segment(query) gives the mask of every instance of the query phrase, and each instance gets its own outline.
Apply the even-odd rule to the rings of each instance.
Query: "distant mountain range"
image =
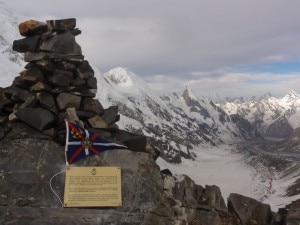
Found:
[[[247,138],[253,138],[253,130],[250,124],[245,121],[249,127],[246,129],[237,126],[242,118],[234,120],[228,115],[218,106],[208,99],[203,98],[198,100],[187,86],[182,95],[175,93],[158,97],[153,93],[148,85],[134,73],[127,69],[119,67],[111,70],[104,74],[97,77],[99,90],[98,97],[101,103],[107,106],[112,105],[118,105],[121,116],[121,120],[119,126],[124,129],[145,134],[146,136],[151,137],[162,151],[164,158],[172,162],[180,162],[180,157],[193,158],[193,147],[201,145],[216,145],[222,143],[230,143]]]
[[[241,101],[225,102],[218,105],[229,115],[235,115],[237,114],[248,120],[259,132],[262,136],[266,137],[277,138],[284,138],[291,134],[293,130],[300,126],[300,95],[293,91],[290,91],[287,95],[282,98],[277,98],[271,96],[270,92],[255,101]]]

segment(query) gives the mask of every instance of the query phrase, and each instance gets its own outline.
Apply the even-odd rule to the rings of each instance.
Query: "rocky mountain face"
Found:
[[[213,185],[202,186],[197,184],[186,175],[172,175],[168,170],[160,171],[153,157],[149,153],[126,150],[113,150],[85,158],[74,163],[75,166],[117,166],[122,168],[122,189],[123,197],[122,206],[117,208],[62,208],[65,174],[64,147],[49,137],[21,122],[14,122],[7,125],[10,129],[0,141],[1,146],[0,151],[1,158],[0,163],[1,178],[0,183],[0,224],[16,224],[20,225],[35,224],[61,225],[65,224],[74,225],[78,224],[85,225],[107,224],[114,225],[142,224],[147,225],[175,225],[179,224],[206,225],[246,225],[250,224],[269,225],[287,225],[299,223],[300,214],[299,203],[295,202],[286,209],[281,209],[277,214],[272,214],[270,207],[255,200],[238,194],[231,194],[227,200],[227,205],[224,200],[218,187]],[[4,126],[0,131],[4,133]]]
[[[232,115],[238,115],[247,120],[257,129],[262,136],[276,138],[284,138],[291,134],[294,128],[300,127],[300,96],[296,92],[292,91],[282,98],[277,98],[273,97],[269,94],[265,95],[258,100],[249,101],[243,102],[229,102],[218,104],[227,114]]]
[[[142,133],[151,138],[153,143],[160,148],[162,157],[168,161],[179,163],[182,157],[192,159],[194,156],[193,149],[200,145],[217,145],[223,143],[231,143],[238,140],[253,138],[256,135],[252,126],[241,118],[233,118],[227,115],[223,110],[208,99],[203,98],[198,100],[187,86],[181,96],[175,93],[158,97],[152,92],[150,87],[134,73],[125,68],[115,68],[104,74],[97,76],[98,80],[98,84],[102,89],[97,96],[100,101],[110,104],[117,105],[123,121],[119,126],[126,130],[137,133]]]
[[[104,108],[100,102],[94,98],[97,87],[94,72],[82,55],[81,50],[74,37],[81,33],[76,27],[76,19],[66,19],[64,20],[51,20],[46,23],[32,20],[20,24],[19,31],[25,38],[14,42],[13,48],[17,51],[25,53],[25,60],[29,62],[11,86],[1,89],[0,164],[0,224],[47,224],[51,225],[74,224],[94,225],[99,224],[123,225],[134,224],[182,225],[187,224],[204,225],[246,225],[250,224],[273,225],[285,225],[299,222],[300,212],[297,201],[273,215],[269,206],[247,197],[237,194],[231,194],[226,205],[218,186],[199,186],[186,175],[173,175],[167,170],[161,171],[155,161],[157,153],[145,137],[117,129],[115,122],[119,119],[117,107]],[[77,167],[86,166],[117,166],[122,168],[122,187],[123,199],[122,206],[117,208],[62,208],[65,164],[65,149],[63,141],[65,130],[62,125],[64,118],[94,131],[107,138],[112,138],[128,147],[128,150],[113,150],[85,158],[74,163]],[[187,106],[187,110],[206,120],[210,120],[216,134],[220,131],[217,125],[226,124],[231,120],[221,110],[211,103],[203,101],[192,105],[193,110]],[[170,114],[145,95],[143,99],[151,112],[167,119]],[[187,118],[183,112],[181,117],[169,118],[169,121],[180,119],[199,125],[193,117]],[[213,113],[224,119],[220,122],[214,121]],[[118,80],[105,76],[105,79],[111,79],[114,84],[119,85]],[[175,98],[177,102],[185,100],[177,96]],[[131,83],[129,79],[125,79],[126,85]],[[167,96],[166,102],[172,102]],[[206,114],[204,108],[209,109]],[[179,108],[173,108],[182,112]],[[145,113],[141,109],[140,114]],[[131,98],[132,103],[136,100]]]

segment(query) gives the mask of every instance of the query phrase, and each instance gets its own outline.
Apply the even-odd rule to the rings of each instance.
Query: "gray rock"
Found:
[[[261,203],[254,199],[237,194],[233,193],[228,197],[228,208],[229,210],[237,215],[243,225],[254,224],[264,225],[268,225],[271,221],[272,219],[272,215],[271,210],[269,205]]]
[[[94,76],[94,71],[90,65],[88,61],[84,60],[80,65],[78,69],[77,70],[77,74],[80,78],[85,79],[87,79]]]
[[[209,225],[223,225],[223,224],[217,212],[213,211],[207,211],[199,210],[195,212],[195,216],[194,217],[190,222],[190,224]]]
[[[58,109],[57,109],[55,100],[54,100],[53,96],[45,92],[42,92],[37,94],[37,98],[41,106],[55,113],[58,113]]]
[[[57,118],[56,117],[53,113],[48,110],[41,108],[24,108],[22,109],[18,109],[15,113],[16,116],[21,120],[30,126],[40,131],[45,130],[51,127],[55,124]]]
[[[98,115],[97,115],[93,117],[88,119],[88,122],[91,127],[96,128],[107,128],[108,126],[102,118]]]
[[[34,84],[40,82],[44,82],[45,80],[45,78],[43,74],[40,70],[35,67],[32,67],[27,70],[22,71],[20,74],[20,75],[25,82],[30,84]]]
[[[37,83],[33,85],[30,87],[30,91],[37,92],[45,91],[49,91],[51,90],[49,86],[45,83],[41,82],[37,82]]]
[[[73,80],[72,81],[72,85],[79,86],[81,86],[85,84],[87,82],[79,77],[78,77]]]
[[[27,98],[33,96],[33,93],[30,92],[24,89],[19,88],[14,86],[11,86],[4,89],[4,92],[7,98],[8,98],[15,102],[21,102],[21,103],[25,102]]]
[[[56,68],[56,67],[52,61],[48,60],[38,60],[40,61],[36,61],[34,65],[35,66],[44,72],[53,72]]]
[[[299,199],[295,201],[291,203],[291,204],[287,206],[288,210],[288,212],[286,218],[286,225],[299,225],[300,223],[300,199]]]
[[[58,87],[56,86],[61,87],[66,87],[70,86],[71,78],[68,77],[60,74],[56,75],[51,76],[49,80],[53,86]]]
[[[76,44],[75,38],[71,33],[67,32],[68,33],[64,33],[57,35],[56,35],[48,39],[44,40],[40,46],[40,49],[44,51],[46,51],[64,54],[78,55],[82,55],[81,48],[77,43]]]
[[[55,31],[62,31],[73,30],[76,26],[76,19],[74,18],[67,18],[69,19],[53,20],[47,20],[46,23],[47,21],[48,30]]]
[[[60,110],[66,110],[68,108],[72,108],[79,109],[81,100],[81,97],[72,94],[66,93],[62,93],[58,95],[56,99],[57,104]]]
[[[19,52],[23,53],[26,52],[37,52],[39,48],[40,42],[41,37],[38,35],[30,37],[28,37],[23,39],[17,40],[16,39],[13,43],[13,50]]]
[[[198,204],[197,199],[197,189],[195,182],[185,175],[177,175],[175,176],[176,180],[174,192],[174,198],[179,200],[182,204],[183,207],[187,207],[191,208],[196,209]]]
[[[47,60],[58,59],[70,61],[79,62],[83,61],[84,57],[81,55],[65,54],[53,52],[36,52],[38,53],[30,52],[25,52],[24,57],[24,61],[27,62],[38,61],[43,60]]]
[[[109,125],[117,121],[118,110],[118,106],[110,106],[109,108],[104,110],[104,112],[102,116],[102,118],[106,123],[107,124]]]
[[[97,79],[94,77],[92,77],[88,79],[86,83],[88,88],[93,89],[97,89]]]
[[[21,104],[20,108],[25,108],[29,107],[31,108],[36,106],[37,104],[37,98],[34,96],[30,96],[32,97],[28,97],[25,102]]]
[[[207,205],[213,208],[218,211],[227,212],[227,208],[225,202],[223,198],[219,187],[214,185],[205,185],[205,187],[204,191],[199,200],[199,203],[202,205]]]
[[[146,137],[147,136],[134,134],[123,130],[115,129],[109,129],[107,130],[111,131],[112,136],[112,140],[117,142],[122,143],[127,146],[127,147],[133,151],[141,152],[145,152],[146,150],[146,144],[147,142]]]
[[[82,102],[83,108],[84,111],[93,112],[99,115],[103,115],[104,111],[104,109],[100,102],[98,101],[100,100],[88,98],[83,98]]]

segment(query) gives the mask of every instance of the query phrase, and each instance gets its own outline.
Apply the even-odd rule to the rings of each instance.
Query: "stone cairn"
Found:
[[[115,122],[119,120],[118,107],[114,105],[105,110],[99,101],[94,98],[97,92],[97,81],[94,75],[94,71],[87,60],[85,60],[80,47],[74,37],[82,33],[76,26],[76,19],[70,18],[71,19],[53,20],[48,20],[46,23],[33,20],[25,21],[19,25],[19,33],[26,38],[13,41],[13,50],[24,54],[24,60],[28,63],[25,68],[15,79],[10,87],[0,89],[0,103],[1,123],[3,124],[7,121],[22,121],[32,127],[52,137],[60,143],[64,144],[65,140],[65,126],[64,121],[66,118],[70,121],[91,129],[108,128],[117,128]]]

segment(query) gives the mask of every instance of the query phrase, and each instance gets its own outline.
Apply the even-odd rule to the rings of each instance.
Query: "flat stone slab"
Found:
[[[51,112],[48,110],[41,108],[25,108],[21,109],[18,109],[15,113],[16,116],[21,120],[30,126],[40,131],[42,131],[51,128],[51,126],[55,123],[57,119],[55,115]]]

